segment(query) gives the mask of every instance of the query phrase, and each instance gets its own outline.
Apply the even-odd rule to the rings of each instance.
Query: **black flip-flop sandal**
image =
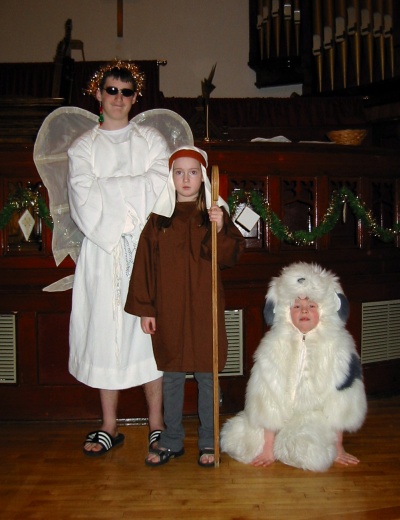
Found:
[[[163,449],[153,448],[150,452],[159,456],[159,461],[155,462],[145,459],[145,464],[149,466],[159,466],[168,463],[170,459],[174,458],[178,458],[184,454],[184,448],[176,452],[173,451],[169,449]]]
[[[148,436],[148,448],[150,452],[153,448],[154,450],[153,445],[154,443],[159,441],[161,436],[162,430],[154,430],[150,432]]]
[[[203,467],[213,467],[215,464],[215,460],[213,462],[207,462],[205,463],[201,461],[202,456],[205,455],[213,455],[215,459],[215,455],[214,448],[204,448],[203,450],[202,448],[199,452],[198,464]]]
[[[83,453],[88,456],[93,457],[97,457],[102,455],[106,453],[113,448],[124,443],[125,436],[120,433],[115,437],[113,437],[106,432],[101,430],[88,433],[83,445],[85,445],[88,443],[94,443],[99,444],[102,446],[101,450],[95,451],[90,451],[83,448]]]

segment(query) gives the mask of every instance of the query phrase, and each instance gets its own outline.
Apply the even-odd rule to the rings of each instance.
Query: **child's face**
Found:
[[[307,298],[303,299],[297,298],[294,303],[294,304],[290,309],[290,313],[293,324],[303,333],[306,333],[316,327],[319,321],[319,316],[318,305],[312,301]]]
[[[130,82],[124,82],[113,77],[108,77],[102,90],[98,90],[96,97],[102,104],[104,119],[103,129],[112,129],[122,127],[127,124],[130,110],[136,99],[137,93],[133,91],[133,84]],[[114,93],[117,88],[117,93],[113,95],[107,92],[108,87],[114,87]],[[122,88],[124,93],[129,95],[123,95]],[[132,95],[128,94],[132,91]]]
[[[196,201],[203,179],[200,162],[195,159],[190,157],[180,157],[174,161],[173,168],[173,178],[174,184],[177,194],[177,201],[180,202]]]

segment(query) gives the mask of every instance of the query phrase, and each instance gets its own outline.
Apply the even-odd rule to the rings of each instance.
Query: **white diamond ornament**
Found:
[[[33,229],[35,222],[35,220],[27,208],[20,218],[18,222],[26,240],[27,241],[28,241]]]
[[[260,218],[260,216],[247,206],[244,209],[235,220],[238,223],[247,230],[251,231]]]

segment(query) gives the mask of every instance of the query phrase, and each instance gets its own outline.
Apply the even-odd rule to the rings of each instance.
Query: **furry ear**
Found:
[[[274,320],[275,314],[274,310],[275,306],[275,305],[272,300],[267,299],[264,308],[263,313],[264,319],[266,323],[268,326],[272,326]]]
[[[340,301],[340,307],[338,310],[338,314],[341,320],[345,323],[346,323],[350,313],[350,306],[348,300],[344,294],[340,293],[337,294],[337,295]]]

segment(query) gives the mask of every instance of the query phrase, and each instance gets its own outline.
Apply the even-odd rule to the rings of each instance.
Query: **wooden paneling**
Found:
[[[78,381],[65,370],[68,365],[68,345],[69,323],[69,312],[60,313],[58,312],[51,312],[47,313],[37,313],[37,350],[39,370],[38,373],[38,384],[43,385],[54,385],[52,386],[76,384]]]
[[[0,418],[4,420],[71,420],[96,419],[100,417],[98,392],[75,381],[68,373],[68,325],[72,291],[61,293],[45,293],[43,287],[73,272],[74,266],[72,260],[65,260],[58,269],[51,254],[51,231],[43,227],[43,248],[31,255],[7,250],[7,230],[0,231],[1,242],[0,273],[0,313],[15,312],[17,317],[17,385],[0,384]],[[332,191],[345,185],[357,194],[383,226],[399,220],[400,189],[399,171],[400,155],[397,150],[332,145],[280,143],[200,143],[196,143],[208,151],[210,165],[218,165],[226,188],[225,197],[235,188],[261,190],[273,211],[290,227],[303,228],[310,215],[312,227],[319,224],[328,207]],[[386,244],[371,236],[348,209],[346,223],[339,222],[331,233],[306,246],[291,245],[279,240],[263,221],[247,240],[247,248],[237,266],[223,272],[227,309],[243,309],[244,323],[244,376],[220,378],[223,397],[222,413],[232,413],[242,408],[247,380],[253,363],[253,355],[265,330],[262,313],[267,287],[272,276],[276,276],[284,265],[300,260],[319,263],[338,274],[351,306],[351,313],[348,326],[357,343],[361,345],[361,302],[396,299],[400,296],[400,257],[399,240]],[[5,203],[10,179],[24,179],[37,183],[39,179],[32,160],[32,145],[4,145],[0,150],[0,202]],[[365,382],[369,394],[398,392],[400,360],[365,366]],[[122,419],[148,417],[142,387],[121,392],[119,415]],[[195,414],[197,409],[197,389],[194,381],[188,381],[186,391],[185,414]],[[290,190],[306,201],[307,212],[298,212],[296,198],[290,200]]]

